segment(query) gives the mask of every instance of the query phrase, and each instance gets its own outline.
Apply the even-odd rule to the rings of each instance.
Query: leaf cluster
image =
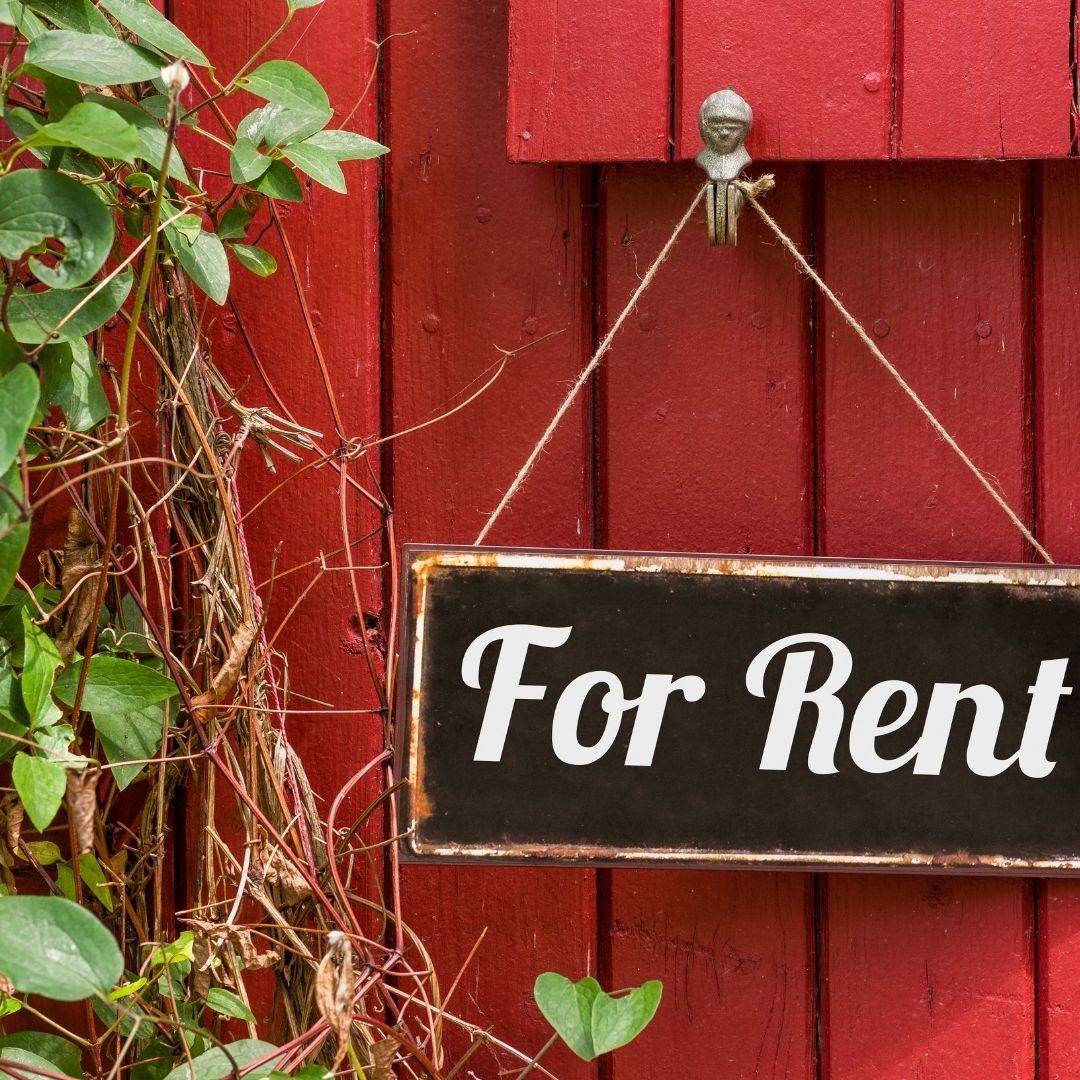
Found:
[[[176,357],[202,345],[198,293],[220,306],[228,300],[235,265],[263,278],[276,272],[276,259],[262,241],[277,202],[302,202],[311,181],[339,194],[347,191],[342,163],[378,158],[387,148],[357,132],[333,126],[334,108],[317,78],[297,62],[260,57],[295,16],[322,0],[287,0],[272,39],[227,80],[186,33],[146,0],[0,0],[0,253],[0,1065],[82,1077],[89,1046],[94,1071],[102,1070],[101,1046],[112,1045],[116,1068],[140,1080],[272,1075],[284,1056],[255,1036],[255,1020],[239,975],[269,957],[250,946],[208,949],[191,929],[156,945],[168,919],[145,896],[167,867],[161,834],[182,769],[176,762],[192,746],[196,709],[223,697],[218,625],[195,627],[197,664],[172,645],[168,589],[153,586],[154,560],[141,550],[153,537],[136,488],[148,472],[132,434],[129,409],[139,348],[156,360],[163,385],[190,403],[192,382]],[[37,1012],[34,996],[60,1001],[88,1000],[90,1032],[3,1032],[3,1017]],[[164,457],[167,530],[198,520],[191,466]],[[63,550],[45,551],[35,532],[41,507],[61,494],[70,503]],[[139,782],[160,795],[143,809],[142,837],[112,815]],[[247,102],[248,114],[235,131],[220,105],[233,97]],[[228,182],[217,184],[203,154],[228,157]],[[292,1064],[290,1075],[325,1080],[326,1069]],[[250,1039],[224,1038],[226,1023],[248,1025]],[[199,467],[221,475],[223,462],[211,451]],[[30,552],[40,556],[41,581],[29,574]],[[306,434],[290,428],[284,439],[309,446]],[[205,430],[183,434],[207,451]],[[127,520],[142,540],[123,539]],[[176,430],[162,440],[179,453]],[[166,502],[179,490],[181,511]]]

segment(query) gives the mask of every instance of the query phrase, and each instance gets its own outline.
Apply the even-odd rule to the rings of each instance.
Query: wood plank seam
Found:
[[[1078,21],[1080,17],[1077,0],[1070,0],[1069,25],[1069,61],[1072,80],[1073,97],[1070,118],[1071,146],[1071,154],[1075,156],[1080,152],[1080,94],[1080,72],[1078,62]]]
[[[903,40],[903,0],[892,0],[891,76],[890,85],[890,122],[888,152],[891,159],[899,159],[902,136],[902,82],[903,60],[902,52]]]

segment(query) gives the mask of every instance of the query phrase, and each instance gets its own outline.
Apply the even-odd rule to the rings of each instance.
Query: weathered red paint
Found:
[[[747,147],[752,156],[781,160],[855,158],[874,159],[888,156],[892,100],[893,4],[882,0],[849,0],[825,10],[814,0],[787,0],[782,9],[754,0],[735,0],[719,9],[711,0],[681,0],[675,66],[675,90],[678,158],[693,157],[701,147],[697,124],[698,107],[707,95],[730,84],[750,103],[756,117]]]
[[[556,161],[665,160],[669,157],[671,0],[609,0],[603,3],[572,4],[554,0],[531,0],[511,5],[509,39],[510,82],[507,109],[507,151],[513,161]]]
[[[1011,13],[1008,4],[943,3],[938,0],[902,0],[903,16],[898,38],[898,153],[900,157],[998,158],[1067,156],[1071,146],[1070,118],[1074,91],[1070,60],[1070,0],[1042,0]]]
[[[547,166],[516,168],[505,162],[504,126],[506,13],[497,6],[464,3],[447,8],[427,0],[389,0],[387,32],[412,35],[394,40],[389,65],[387,236],[391,382],[388,414],[392,431],[436,418],[481,384],[502,356],[557,330],[560,335],[512,358],[499,382],[468,409],[392,445],[393,488],[401,541],[472,542],[554,411],[566,384],[581,368],[590,326],[582,220],[588,198],[579,169]],[[589,872],[411,867],[404,873],[406,918],[432,947],[441,985],[447,989],[481,933],[486,935],[449,1008],[530,1053],[537,1051],[551,1032],[530,999],[535,976],[551,968],[576,979],[597,969],[594,876]],[[591,537],[591,504],[588,485],[588,410],[579,406],[556,436],[528,487],[492,533],[492,542],[573,546]],[[562,1079],[587,1080],[597,1070],[556,1049],[549,1065]],[[484,1054],[469,1063],[481,1075],[495,1074],[496,1067]]]
[[[669,55],[667,37],[656,32],[669,7],[667,0],[624,0],[583,10],[551,0],[510,0],[512,18],[508,150],[514,161],[640,161],[657,159],[659,124],[673,99],[676,158],[691,158],[698,152],[697,111],[704,97],[732,85],[755,109],[755,126],[747,146],[751,155],[778,160],[1061,157],[1070,154],[1075,86],[1070,64],[1070,0],[1057,0],[1011,9],[1007,5],[926,0],[853,0],[825,11],[815,0],[788,0],[780,7],[755,0],[681,0],[675,6],[674,52]]]

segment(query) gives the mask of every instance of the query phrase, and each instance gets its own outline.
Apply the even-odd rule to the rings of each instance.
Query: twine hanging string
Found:
[[[791,239],[761,205],[757,198],[775,188],[774,176],[767,174],[754,181],[736,181],[741,192],[802,270],[828,299],[878,362],[910,399],[924,418],[1007,516],[1011,523],[1046,563],[1054,564],[1053,558],[915,391],[804,257]],[[573,385],[510,486],[478,535],[475,545],[481,544],[505,509],[522,486],[568,410],[609,349],[616,334],[648,288],[702,199],[709,185],[705,185],[697,194],[589,362]]]
[[[910,399],[924,418],[960,460],[1005,514],[1017,530],[1047,564],[1054,564],[1054,560],[986,476],[975,464],[934,414],[829,287],[810,265],[791,239],[761,205],[757,197],[775,187],[774,178],[769,174],[752,183],[739,182],[739,188],[761,218],[795,260],[799,267],[828,299],[878,362]]]
[[[687,225],[702,199],[709,185],[705,185],[698,192],[654,261],[648,269],[626,305],[569,391],[514,480],[477,536],[476,545],[481,545],[491,529],[522,486],[541,454],[552,438],[559,424],[608,351],[615,336],[655,277],[661,265],[669,255],[683,229]]]

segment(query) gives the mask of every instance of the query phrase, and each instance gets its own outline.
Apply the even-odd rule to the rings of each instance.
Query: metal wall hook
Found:
[[[752,162],[743,145],[752,125],[753,113],[747,102],[730,87],[712,94],[702,103],[699,113],[699,130],[705,145],[695,160],[706,172],[710,180],[709,190],[706,194],[707,222],[710,244],[735,245],[737,237],[737,219],[746,201],[743,195],[734,182]]]

